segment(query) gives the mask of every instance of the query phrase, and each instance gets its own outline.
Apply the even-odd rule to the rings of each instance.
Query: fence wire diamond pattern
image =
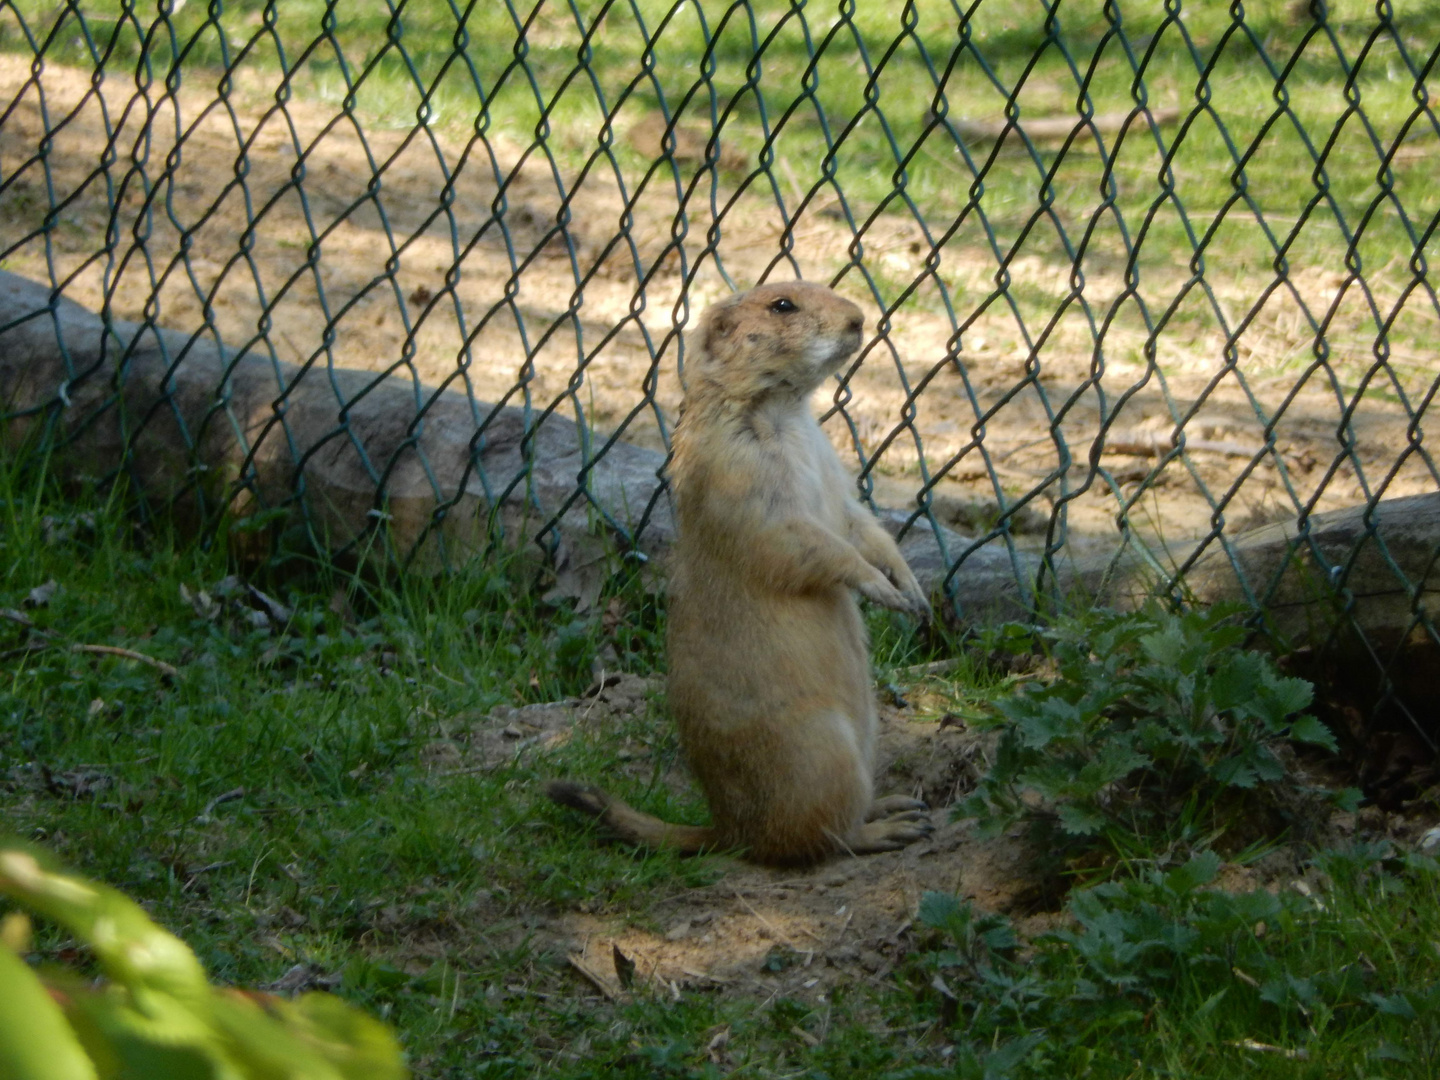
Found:
[[[364,461],[376,525],[384,520],[398,462],[369,458],[350,417],[381,376],[406,380],[417,431],[442,390],[465,395],[473,424],[471,469],[492,501],[527,488],[530,460],[501,476],[481,462],[488,432],[507,405],[522,409],[527,432],[554,414],[577,422],[573,493],[553,514],[588,504],[632,547],[654,521],[657,500],[621,520],[589,489],[594,467],[622,441],[664,453],[677,414],[687,326],[704,303],[732,288],[796,276],[829,281],[868,309],[872,334],[836,388],[824,421],[872,503],[904,510],[906,528],[939,527],[950,588],[982,552],[1003,551],[1024,589],[1036,588],[1034,569],[1130,551],[1172,590],[1189,567],[1258,524],[1298,518],[1301,545],[1315,513],[1437,491],[1431,436],[1440,307],[1428,269],[1440,216],[1440,129],[1428,89],[1440,51],[1440,4],[1107,2],[674,0],[475,2],[0,0],[0,261],[112,320],[164,328],[273,365],[273,404],[259,427],[233,416],[222,380],[205,424],[229,426],[254,456],[265,441],[290,448],[294,506],[306,511],[304,459],[343,443]],[[329,387],[334,421],[322,442],[302,451],[287,407],[301,388]],[[1420,579],[1389,560],[1410,607],[1409,638],[1439,642]],[[208,515],[256,493],[245,467],[223,491],[202,491]],[[1410,709],[1391,694],[1389,644],[1371,643],[1382,708]],[[460,498],[419,454],[440,519]],[[72,365],[42,411],[53,412],[90,373]],[[1277,583],[1241,577],[1250,602],[1263,607]],[[169,406],[163,397],[150,414],[125,418],[131,442]],[[1343,607],[1348,566],[1333,569]]]

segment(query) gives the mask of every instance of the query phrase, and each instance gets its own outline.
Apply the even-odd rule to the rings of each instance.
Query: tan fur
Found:
[[[889,535],[853,495],[853,483],[810,412],[809,397],[860,345],[863,324],[860,309],[825,287],[800,282],[765,285],[714,304],[702,317],[695,340],[670,472],[679,525],[669,584],[669,699],[687,758],[709,801],[713,824],[708,830],[669,825],[590,788],[552,784],[551,797],[599,816],[623,837],[637,843],[686,849],[740,847],[760,863],[804,864],[845,852],[860,853],[897,849],[930,831],[920,803],[906,799],[873,800],[873,759],[877,724],[866,634],[853,593],[898,610],[928,615],[928,601]]]

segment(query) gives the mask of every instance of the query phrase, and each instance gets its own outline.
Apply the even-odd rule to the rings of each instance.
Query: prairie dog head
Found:
[[[710,393],[736,400],[752,400],[780,393],[805,399],[861,345],[864,321],[861,309],[829,288],[808,282],[769,283],[715,302],[704,312],[697,330],[698,349],[689,369],[690,392]]]

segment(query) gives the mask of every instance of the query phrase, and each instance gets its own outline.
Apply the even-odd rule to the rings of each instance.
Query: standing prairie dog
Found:
[[[672,825],[633,809],[596,788],[556,781],[547,791],[554,800],[594,814],[626,841],[687,851],[737,847],[762,864],[807,864],[838,854],[895,850],[931,832],[923,803],[904,797],[873,799],[873,764],[877,725],[867,639],[854,593],[896,610],[928,615],[928,601],[892,539],[853,495],[853,482],[810,411],[810,395],[861,345],[863,322],[860,308],[821,285],[795,282],[765,285],[719,301],[706,311],[698,326],[670,471],[680,531],[670,561],[668,628],[669,698],[687,760],[708,799],[713,823],[709,828]]]

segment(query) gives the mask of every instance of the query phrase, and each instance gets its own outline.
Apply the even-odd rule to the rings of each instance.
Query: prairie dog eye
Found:
[[[779,314],[787,314],[798,310],[796,305],[789,299],[785,297],[780,297],[773,301],[769,306],[769,311]]]

